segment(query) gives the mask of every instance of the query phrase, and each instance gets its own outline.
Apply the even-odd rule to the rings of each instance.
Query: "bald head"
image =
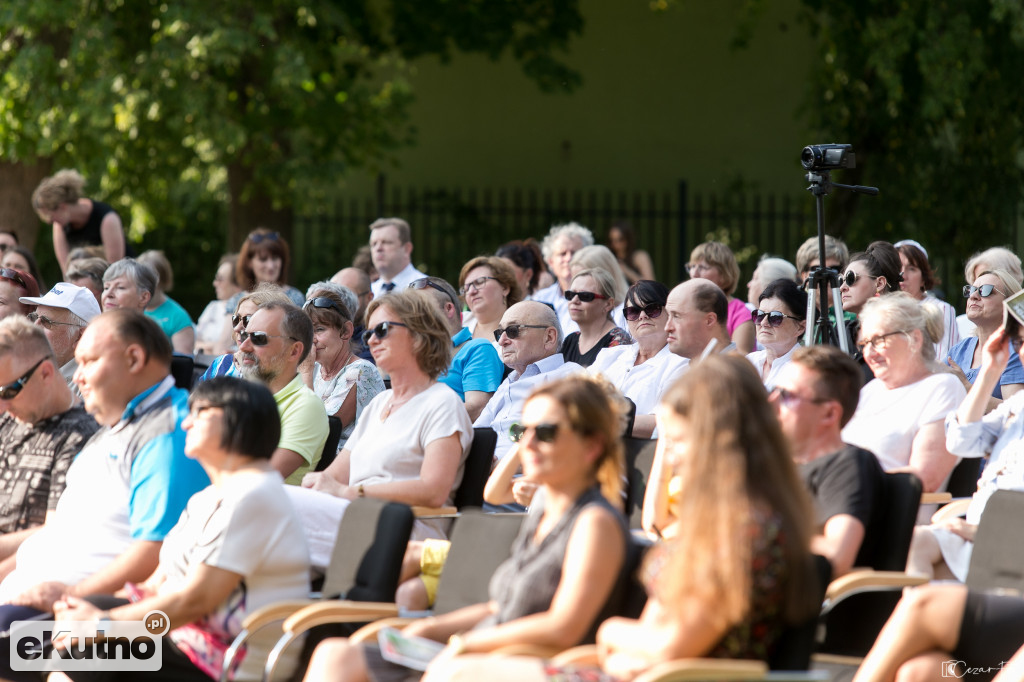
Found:
[[[706,279],[694,278],[676,286],[669,294],[665,308],[668,315],[666,326],[669,348],[674,354],[691,359],[699,356],[712,339],[719,339],[719,351],[730,343],[727,331],[727,299],[724,293],[718,286]]]
[[[502,316],[500,327],[505,330],[511,326],[518,326],[518,332],[515,339],[510,339],[507,333],[502,334],[498,342],[501,349],[502,361],[509,367],[521,373],[531,364],[559,352],[562,341],[562,334],[557,315],[551,307],[535,301],[524,301],[511,306]]]
[[[347,267],[339,271],[331,278],[330,282],[346,287],[356,294],[358,306],[353,319],[361,325],[366,308],[373,297],[371,289],[371,281],[366,271],[353,267]]]

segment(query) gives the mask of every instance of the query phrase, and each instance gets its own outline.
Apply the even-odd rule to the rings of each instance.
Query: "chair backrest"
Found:
[[[1024,592],[1024,503],[1024,492],[1004,490],[998,490],[987,501],[976,533],[966,583],[971,589],[1011,589]]]
[[[343,428],[341,420],[334,416],[328,416],[329,432],[320,459],[315,467],[315,471],[323,471],[333,462],[336,456]]]
[[[904,571],[912,537],[920,505],[922,486],[920,481],[915,475],[908,473],[889,473],[884,475],[881,502],[883,506],[881,517],[886,520],[884,524],[885,532],[884,536],[876,539],[874,555],[869,562],[870,569],[888,571]]]
[[[498,565],[510,556],[513,542],[525,517],[519,514],[489,514],[471,510],[462,513],[456,521],[451,536],[451,547],[439,583],[434,608],[435,613],[442,614],[467,606],[488,601],[489,597],[488,588],[491,577]]]
[[[804,622],[792,625],[784,629],[768,662],[769,668],[773,670],[808,670],[816,645],[815,640],[818,623],[818,613],[814,612]],[[824,598],[826,590],[832,576],[832,567],[827,558],[817,555],[813,555],[818,582],[816,589],[816,603],[820,604]]]
[[[172,357],[170,372],[174,379],[176,387],[190,391],[193,385],[194,377],[194,361],[192,357],[175,353]]]
[[[982,458],[962,458],[952,471],[946,490],[955,498],[970,497],[977,491],[981,470]]]
[[[641,529],[641,519],[643,502],[648,480],[652,467],[657,444],[656,440],[628,437],[623,439],[627,481],[627,496],[625,508],[631,529]]]
[[[326,597],[344,596],[347,600],[393,602],[398,584],[402,562],[414,522],[413,512],[408,505],[372,498],[360,498],[351,502],[343,515],[330,564],[327,569],[322,591]]]
[[[490,473],[497,441],[497,434],[491,427],[475,427],[472,442],[465,463],[462,481],[453,498],[455,507],[461,510],[467,507],[482,507],[484,502],[483,497],[484,489]]]

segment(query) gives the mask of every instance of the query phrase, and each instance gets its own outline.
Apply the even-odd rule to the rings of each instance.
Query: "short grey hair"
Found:
[[[592,232],[587,228],[575,222],[571,222],[566,224],[555,225],[550,229],[548,234],[544,239],[541,245],[542,252],[545,260],[551,258],[554,241],[563,236],[580,240],[583,246],[590,246],[594,244],[594,238]]]
[[[131,280],[140,291],[148,291],[152,297],[155,293],[158,280],[157,272],[150,266],[127,256],[111,264],[104,273],[102,282],[106,283],[123,276]]]
[[[798,272],[795,266],[784,259],[764,254],[759,261],[756,268],[761,271],[760,281],[766,284],[774,281],[778,279],[785,279],[797,281]]]
[[[314,294],[319,291],[328,291],[333,293],[339,297],[348,311],[351,319],[355,319],[355,314],[359,306],[358,299],[355,293],[345,286],[329,281],[319,281],[310,285],[307,289],[305,296],[307,301],[314,297]]]

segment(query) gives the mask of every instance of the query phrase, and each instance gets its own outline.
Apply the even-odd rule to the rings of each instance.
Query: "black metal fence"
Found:
[[[651,253],[657,277],[670,286],[682,280],[691,247],[711,237],[727,243],[736,251],[745,275],[749,275],[762,251],[792,259],[801,241],[815,233],[813,200],[811,196],[718,195],[689,192],[685,180],[678,183],[675,191],[618,191],[578,190],[402,188],[386,186],[384,178],[379,179],[376,196],[339,202],[318,213],[298,217],[293,236],[294,278],[304,284],[329,275],[350,262],[359,247],[368,243],[367,225],[380,216],[401,216],[412,226],[414,248],[413,261],[421,269],[454,282],[462,264],[477,254],[492,253],[504,242],[529,237],[542,238],[553,224],[575,221],[590,228],[599,242],[605,242],[608,228],[614,221],[629,220],[637,236],[637,245]]]

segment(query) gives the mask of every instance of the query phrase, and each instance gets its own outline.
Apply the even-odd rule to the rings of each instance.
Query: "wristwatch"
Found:
[[[357,496],[361,498],[365,496],[365,492],[364,485],[360,483],[357,487]]]

